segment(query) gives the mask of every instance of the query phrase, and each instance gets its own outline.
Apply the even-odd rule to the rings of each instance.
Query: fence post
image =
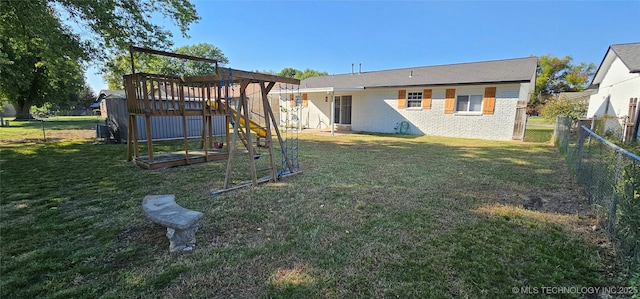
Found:
[[[573,159],[575,162],[575,169],[574,169],[576,172],[582,168],[583,149],[584,147],[585,137],[587,134],[583,128],[582,126],[578,128],[579,132],[579,137],[576,146],[575,155],[577,156]]]
[[[557,116],[556,119],[553,136],[552,138],[554,145],[558,146],[559,132],[559,126],[560,116]]]
[[[614,182],[613,189],[611,195],[611,205],[609,213],[607,231],[614,237],[616,229],[617,209],[617,197],[616,190],[619,183],[621,179],[622,168],[622,164],[623,152],[616,150],[616,162],[615,169]]]
[[[526,129],[528,121],[528,116],[529,118],[528,114],[525,114],[525,120],[524,125],[520,138],[521,141],[524,141],[525,139]]]
[[[563,117],[563,124],[565,132],[564,132],[563,136],[562,145],[565,152],[566,153],[568,153],[569,142],[571,131],[572,120],[571,119],[567,117]]]

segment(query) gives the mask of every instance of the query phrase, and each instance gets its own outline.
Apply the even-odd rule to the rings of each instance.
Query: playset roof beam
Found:
[[[253,72],[234,69],[229,68],[219,67],[216,75],[192,76],[181,78],[185,83],[192,82],[204,82],[217,81],[221,78],[233,78],[235,84],[236,83],[244,79],[250,80],[250,83],[269,82],[277,82],[298,85],[300,84],[300,80],[298,79],[279,76],[260,73]]]

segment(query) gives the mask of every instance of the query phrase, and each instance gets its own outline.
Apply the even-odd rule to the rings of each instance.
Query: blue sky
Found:
[[[640,1],[373,1],[228,1],[192,0],[202,19],[190,28],[189,39],[183,38],[178,30],[173,30],[176,46],[208,42],[218,47],[229,59],[229,67],[245,70],[272,70],[277,72],[286,67],[301,69],[310,68],[334,74],[349,73],[353,62],[356,72],[360,63],[365,71],[515,58],[551,54],[557,56],[572,55],[574,63],[587,62],[599,65],[610,44],[640,42]],[[95,75],[95,69],[90,69],[87,74],[88,82],[96,92],[107,87],[100,75]],[[159,23],[174,29],[170,21],[159,19]]]

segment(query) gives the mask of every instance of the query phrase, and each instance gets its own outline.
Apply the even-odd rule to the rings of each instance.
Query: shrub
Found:
[[[556,119],[557,116],[564,116],[569,117],[572,121],[572,126],[577,123],[578,119],[586,115],[588,107],[588,99],[583,98],[579,99],[569,99],[565,97],[561,97],[557,98],[553,98],[549,99],[541,111],[541,116],[546,119],[552,122]]]

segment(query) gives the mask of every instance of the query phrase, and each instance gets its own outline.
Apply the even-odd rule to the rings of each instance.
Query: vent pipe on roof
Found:
[[[354,63],[352,63],[352,67],[351,72],[352,76],[354,73]]]
[[[410,74],[409,77],[411,78],[413,75],[413,70],[410,70]]]
[[[362,71],[362,63],[359,63],[359,73],[363,72]]]

